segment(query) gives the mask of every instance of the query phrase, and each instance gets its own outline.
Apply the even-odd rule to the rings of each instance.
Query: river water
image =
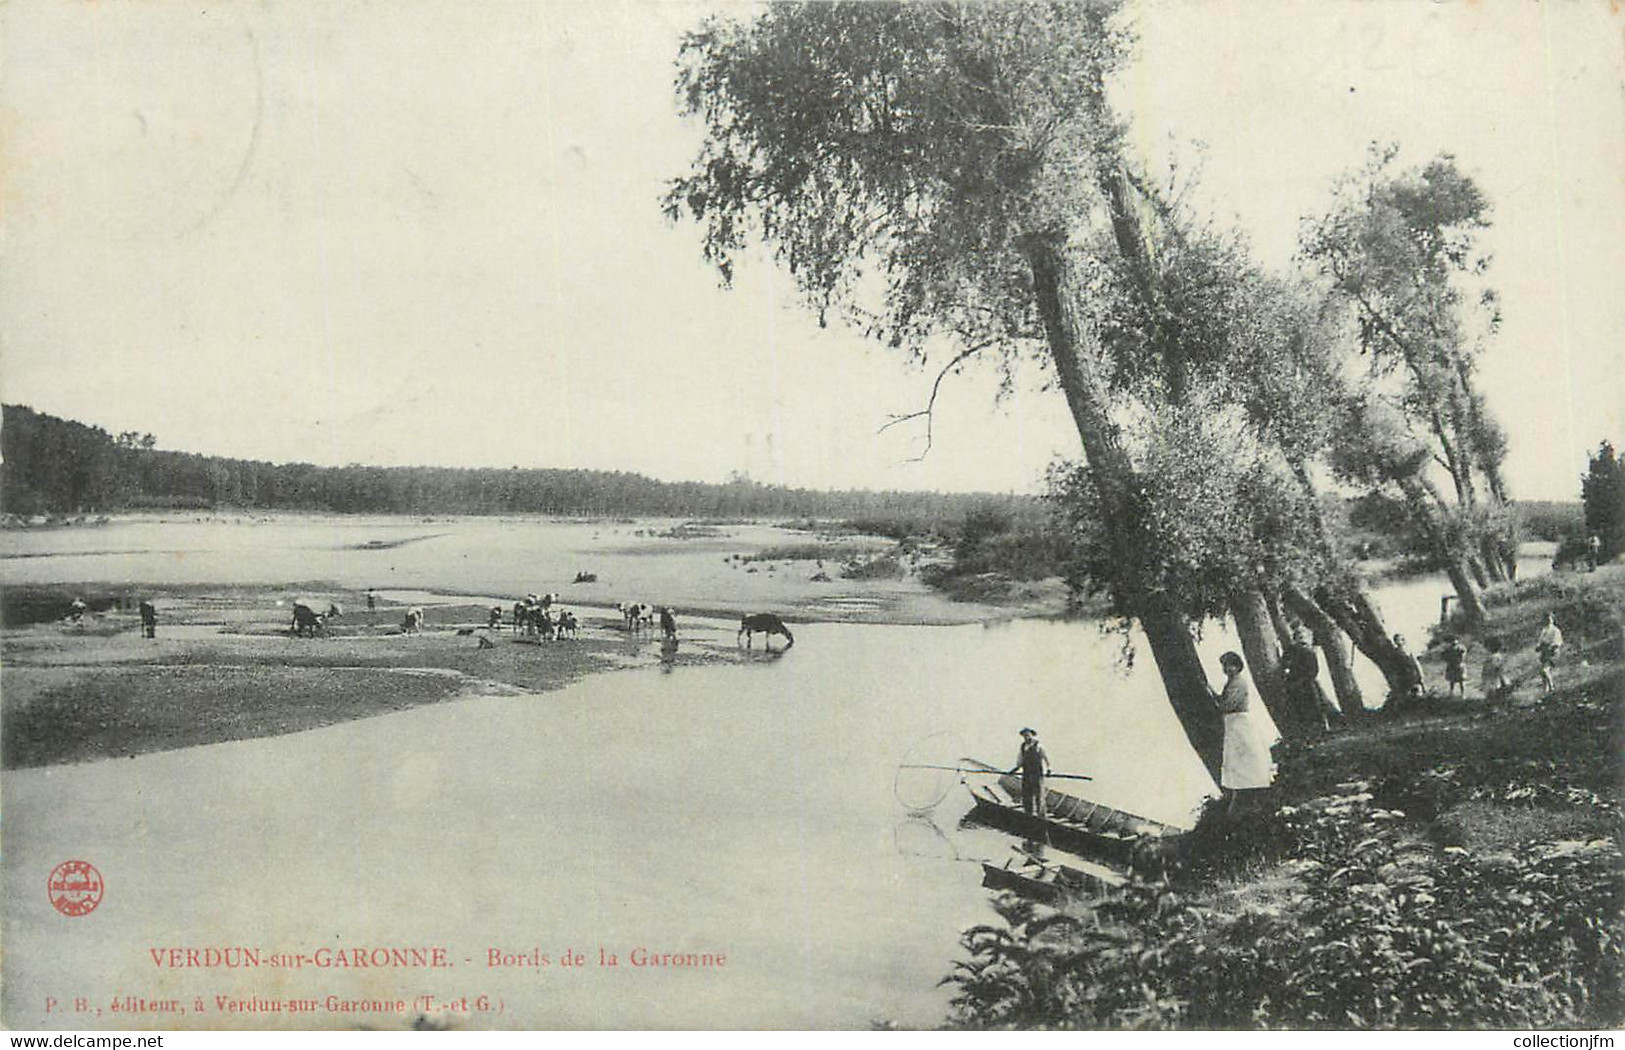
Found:
[[[1144,646],[1129,669],[1120,636],[1088,623],[1022,620],[986,626],[797,625],[793,650],[744,662],[603,674],[539,697],[480,697],[293,735],[5,775],[7,1022],[25,1027],[47,995],[93,993],[382,995],[391,991],[489,996],[504,1012],[469,1019],[475,1027],[863,1027],[875,1020],[926,1026],[941,1022],[950,992],[935,985],[949,969],[963,927],[993,918],[977,861],[1010,859],[1014,839],[958,824],[970,800],[952,775],[898,773],[903,762],[953,763],[963,755],[1012,764],[1022,725],[1038,727],[1056,770],[1092,776],[1091,798],[1173,823],[1185,823],[1214,785],[1184,743]],[[448,945],[455,967],[431,973],[156,971],[144,958],[149,945],[250,944],[268,949],[400,943]],[[88,921],[62,922],[38,890],[52,864],[79,855],[96,863],[110,884],[107,904]],[[1438,614],[1441,580],[1412,580],[1377,592],[1391,625],[1420,641]],[[723,967],[699,970],[631,966],[635,949],[724,954]],[[733,624],[689,619],[684,645],[733,645]],[[490,968],[490,949],[549,954],[548,969]],[[1215,628],[1201,642],[1210,664],[1233,642]],[[924,784],[939,801],[924,815],[908,812]],[[560,954],[578,951],[587,965],[559,967]]]

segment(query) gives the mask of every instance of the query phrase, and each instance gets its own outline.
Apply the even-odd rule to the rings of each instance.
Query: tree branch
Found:
[[[923,417],[926,421],[925,446],[921,453],[901,462],[919,462],[924,460],[931,450],[933,437],[934,406],[945,378],[966,360],[992,344],[992,339],[964,349],[940,370],[933,383],[927,404],[923,409],[908,413],[890,415],[887,421],[878,428],[876,434],[881,433],[898,424]]]

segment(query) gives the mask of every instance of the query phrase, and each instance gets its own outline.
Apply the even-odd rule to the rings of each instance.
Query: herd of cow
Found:
[[[547,641],[578,638],[579,624],[574,614],[559,607],[559,594],[530,594],[513,605],[511,625],[514,633]],[[675,611],[669,608],[658,609],[647,603],[618,603],[615,608],[621,613],[625,631],[635,635],[653,631],[657,617],[663,638],[676,642]],[[291,629],[292,635],[313,637],[325,631],[327,621],[344,615],[339,603],[296,599],[292,603],[293,616]],[[750,648],[755,633],[765,633],[769,647],[774,634],[786,638],[786,650],[794,645],[794,637],[779,616],[769,613],[757,613],[743,616],[737,636]],[[420,632],[425,621],[422,607],[412,606],[404,613],[401,632],[411,634]],[[490,606],[486,627],[492,631],[503,628],[503,607]]]
[[[555,593],[539,596],[531,593],[512,607],[512,627],[515,633],[550,641],[578,637],[579,626],[574,613],[561,609],[554,611],[560,597]],[[503,627],[501,606],[492,606],[489,611],[487,627],[497,631]]]

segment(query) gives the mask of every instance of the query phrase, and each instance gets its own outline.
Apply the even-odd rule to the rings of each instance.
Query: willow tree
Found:
[[[1128,38],[1114,20],[1115,4],[798,3],[772,5],[744,21],[713,19],[685,38],[679,60],[678,93],[685,114],[702,120],[707,134],[689,173],[675,180],[664,202],[669,216],[690,216],[704,227],[704,255],[729,280],[737,254],[753,243],[767,244],[821,318],[839,315],[875,339],[916,357],[945,352],[949,369],[975,355],[1042,358],[1065,398],[1081,442],[1101,530],[1112,550],[1105,585],[1118,611],[1140,623],[1172,706],[1198,754],[1216,773],[1222,736],[1193,637],[1192,611],[1178,596],[1155,585],[1160,524],[1146,505],[1146,486],[1111,393],[1114,365],[1090,294],[1109,266],[1140,280],[1150,251],[1122,146],[1122,127],[1105,101],[1106,80],[1126,57]],[[1186,345],[1161,332],[1149,347],[1168,383],[1181,384]]]
[[[1477,185],[1445,154],[1416,169],[1394,170],[1394,147],[1375,148],[1363,170],[1341,181],[1334,209],[1305,228],[1303,250],[1353,317],[1358,344],[1369,358],[1369,399],[1381,399],[1415,434],[1410,444],[1427,451],[1421,459],[1398,455],[1367,464],[1388,486],[1402,492],[1417,529],[1435,550],[1440,566],[1451,572],[1465,609],[1477,607],[1477,588],[1515,574],[1515,547],[1502,470],[1506,449],[1505,433],[1490,415],[1476,381],[1480,337],[1495,332],[1500,321],[1495,293],[1481,284],[1490,262],[1476,242],[1489,223],[1489,203]],[[1443,472],[1453,490],[1449,498],[1428,477],[1435,468]]]
[[[1114,213],[1109,243],[1090,289],[1090,311],[1109,366],[1104,373],[1139,473],[1141,505],[1155,523],[1140,570],[1143,584],[1175,597],[1190,614],[1232,620],[1259,693],[1286,736],[1310,737],[1324,725],[1325,711],[1296,708],[1303,694],[1289,694],[1279,677],[1279,655],[1290,634],[1288,597],[1300,597],[1290,616],[1306,619],[1327,658],[1340,699],[1351,715],[1363,709],[1340,629],[1309,595],[1325,586],[1335,565],[1304,463],[1319,455],[1328,434],[1322,420],[1324,348],[1305,337],[1314,332],[1320,303],[1303,288],[1263,272],[1242,236],[1204,221],[1179,203],[1183,195],[1144,178],[1131,178],[1121,187],[1122,197],[1133,205],[1125,222]],[[1115,552],[1098,543],[1082,546],[1092,563],[1089,574],[1110,578]],[[1062,504],[1083,502],[1085,522],[1093,518],[1088,489],[1061,478]]]

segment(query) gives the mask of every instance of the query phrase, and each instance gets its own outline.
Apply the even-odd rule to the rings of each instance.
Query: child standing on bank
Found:
[[[1467,653],[1466,649],[1454,635],[1446,635],[1442,649],[1447,687],[1447,694],[1465,696],[1465,676],[1464,663]]]
[[[1500,701],[1511,695],[1512,687],[1505,673],[1505,659],[1500,641],[1491,639],[1486,642],[1487,651],[1482,670],[1481,686],[1485,699],[1491,701]]]

